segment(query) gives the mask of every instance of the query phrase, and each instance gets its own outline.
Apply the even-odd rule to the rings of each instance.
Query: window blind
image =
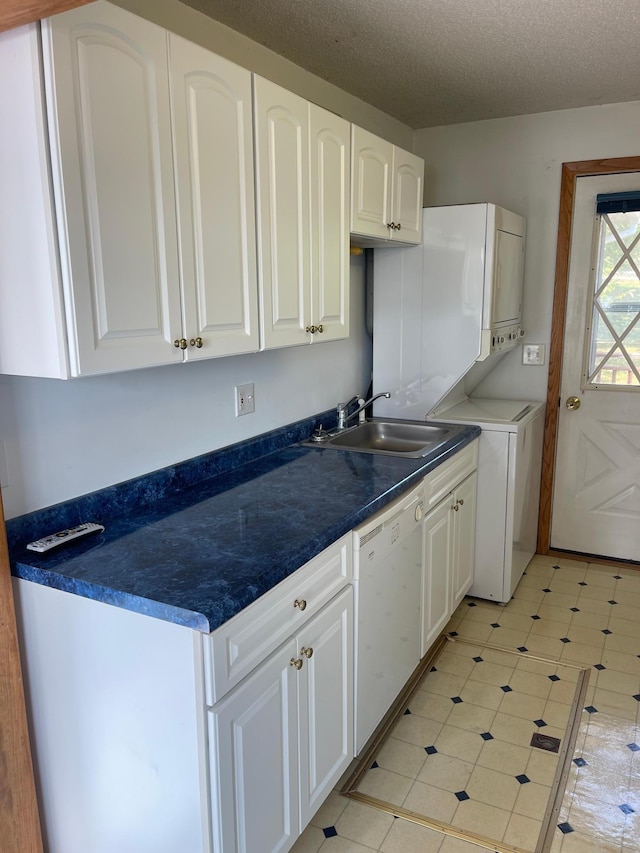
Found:
[[[601,194],[596,195],[596,204],[597,214],[625,212],[636,211],[640,210],[640,190],[635,191]]]

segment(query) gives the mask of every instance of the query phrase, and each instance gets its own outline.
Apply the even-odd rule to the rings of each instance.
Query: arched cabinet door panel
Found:
[[[203,347],[190,347],[184,352],[187,359],[236,354],[259,350],[257,307],[258,300],[256,259],[251,80],[250,72],[174,34],[170,34],[169,43],[181,268],[184,297],[184,334],[187,339],[201,337]]]
[[[263,349],[311,342],[308,329],[310,315],[309,186],[309,134],[307,101],[262,78],[255,77],[256,184],[257,194],[262,340]]]
[[[98,3],[43,21],[43,44],[57,213],[72,373],[82,374],[122,370],[182,360],[182,352],[173,346],[173,339],[181,337],[181,322],[167,62],[166,31],[115,6]]]

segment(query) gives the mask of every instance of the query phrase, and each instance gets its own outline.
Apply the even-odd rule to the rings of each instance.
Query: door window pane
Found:
[[[590,335],[586,373],[586,386],[637,388],[640,384],[640,211],[599,215],[598,251],[590,313]]]

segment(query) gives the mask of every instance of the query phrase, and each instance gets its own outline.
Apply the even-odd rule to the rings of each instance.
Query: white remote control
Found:
[[[44,553],[66,543],[93,534],[103,532],[105,529],[103,525],[96,523],[83,523],[72,528],[60,531],[30,543],[26,547],[30,550],[40,553]]]

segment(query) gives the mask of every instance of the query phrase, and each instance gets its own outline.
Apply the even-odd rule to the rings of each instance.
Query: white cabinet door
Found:
[[[348,586],[250,675],[209,711],[212,818],[215,850],[221,853],[271,853],[288,850],[353,759],[353,588]]]
[[[422,598],[422,633],[421,656],[425,655],[448,621],[451,611],[452,553],[452,514],[449,500],[444,500],[425,517],[423,532],[423,546],[424,552]]]
[[[317,615],[298,635],[297,654],[303,665],[298,675],[300,731],[299,735],[300,753],[300,830],[305,827],[348,766],[353,757],[353,589],[350,585]]]
[[[313,104],[309,104],[310,150],[311,267],[311,324],[318,329],[313,340],[332,340],[349,337],[349,217],[350,161],[350,126],[347,121]]]
[[[380,246],[389,241],[418,244],[422,241],[422,221],[424,160],[354,125],[352,129],[352,182],[351,205],[351,232],[356,235],[354,242],[363,246]]]
[[[80,374],[123,370],[182,360],[182,354],[172,343],[180,335],[181,327],[166,41],[166,31],[117,7],[98,2],[43,21],[45,77],[48,82],[54,181],[57,185],[62,271],[65,288],[72,373]]]
[[[297,672],[290,662],[296,659],[296,643],[293,639],[283,646],[248,678],[209,712],[209,729],[211,754],[212,818],[214,849],[220,853],[273,853],[289,850],[299,833],[297,746],[298,729],[297,710]]]
[[[394,146],[392,203],[391,220],[396,226],[390,233],[391,239],[410,243],[419,244],[422,240],[423,179],[424,175],[424,161],[415,155]]]
[[[308,343],[311,335],[306,329],[310,315],[309,188],[309,137],[307,101],[262,78],[254,77],[254,87],[259,273],[260,288],[262,347],[267,348]]]
[[[391,191],[394,145],[361,128],[353,125],[352,133],[351,232],[387,240],[390,236]]]
[[[257,311],[257,268],[256,264],[251,73],[174,34],[169,34],[169,46],[174,137],[182,287],[184,292],[184,338],[188,341],[201,338],[202,346],[189,345],[185,352],[186,359],[230,355],[259,350]]]
[[[458,508],[454,511],[452,545],[452,561],[453,565],[452,582],[452,613],[472,585],[474,570],[477,473],[473,473],[456,488],[452,495],[451,506]]]

